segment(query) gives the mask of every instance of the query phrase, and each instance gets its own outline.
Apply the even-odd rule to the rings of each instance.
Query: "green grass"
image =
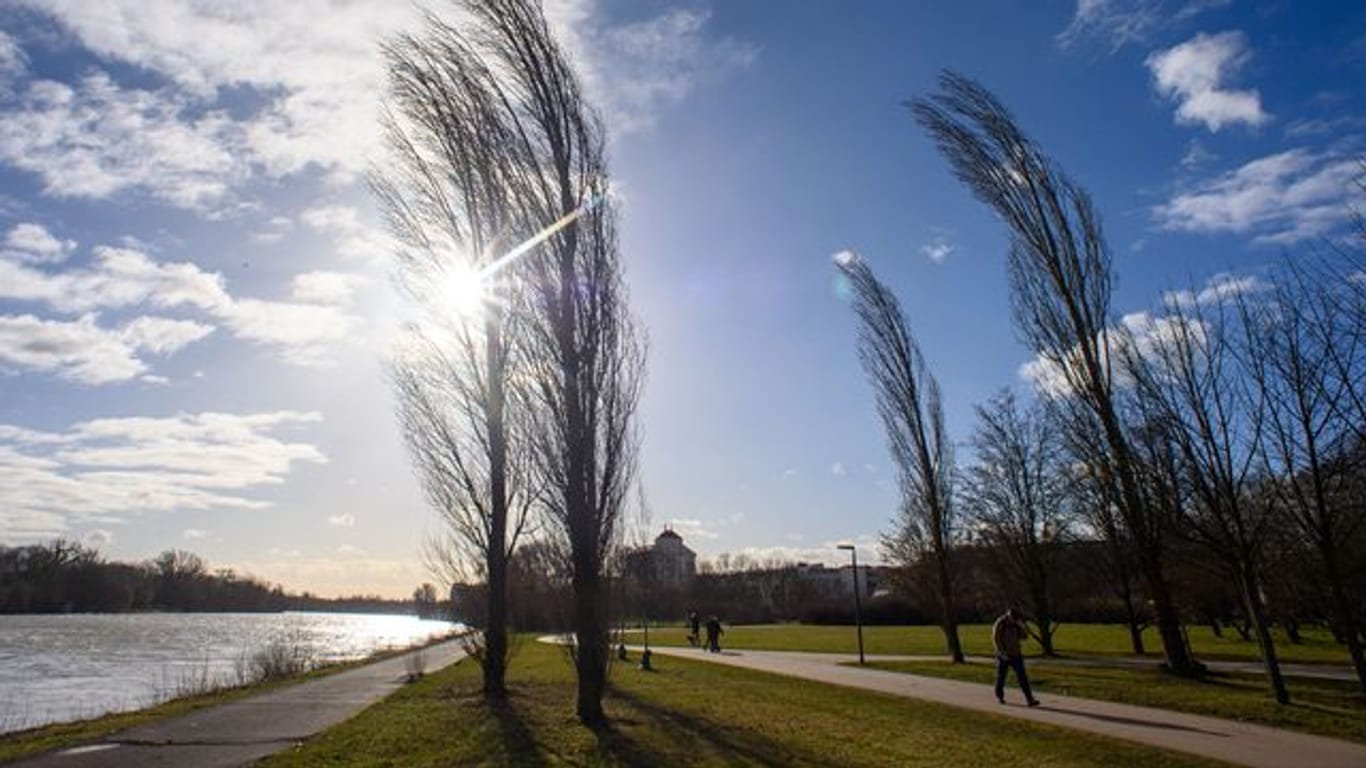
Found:
[[[1211,674],[1200,680],[1182,679],[1155,669],[1131,669],[1086,665],[1069,665],[1032,662],[1026,665],[1032,688],[1040,698],[1051,693],[1125,703],[1250,722],[1366,743],[1366,699],[1352,682],[1297,678],[1287,680],[1293,704],[1281,707],[1272,700],[1263,677],[1239,674]],[[876,662],[869,665],[881,669],[987,684],[994,684],[995,664],[971,663],[957,666],[945,662]],[[1016,688],[1013,672],[1007,680],[1008,688]]]
[[[175,699],[140,710],[112,713],[85,720],[51,724],[0,735],[0,764],[52,750],[64,749],[98,740],[117,732],[241,699],[305,681],[341,672],[404,653],[408,649],[393,649],[377,652],[366,659],[323,666],[296,677],[259,682]]]
[[[852,653],[857,650],[854,626],[773,625],[728,627],[722,637],[723,647],[736,649],[810,651]],[[1127,630],[1123,625],[1063,624],[1055,635],[1055,649],[1061,655],[1133,655]],[[936,626],[871,626],[864,628],[865,650],[871,654],[946,654],[943,632]],[[1280,632],[1276,633],[1278,654],[1283,662],[1350,664],[1346,647],[1335,644],[1327,630],[1308,628],[1302,631],[1304,643],[1292,645]],[[1188,633],[1192,647],[1199,658],[1258,661],[1259,652],[1255,641],[1243,641],[1231,630],[1225,630],[1223,638],[1217,637],[1206,626],[1191,626]],[[989,625],[962,625],[960,629],[960,639],[968,655],[988,655],[992,654]],[[652,628],[650,635],[652,644],[686,646],[686,630],[679,627]],[[1160,658],[1161,646],[1155,630],[1150,627],[1144,634],[1145,648],[1153,659]],[[1037,644],[1030,642],[1024,647],[1027,654],[1038,651]]]
[[[562,649],[528,642],[514,659],[510,674],[511,694],[504,706],[487,705],[479,695],[479,669],[466,661],[417,682],[294,750],[268,759],[268,766],[440,766],[463,765],[594,766],[900,766],[909,765],[962,766],[1026,764],[1033,766],[1151,766],[1212,765],[1207,761],[1010,718],[694,661],[657,657],[658,672],[644,672],[621,665],[613,670],[613,688],[604,703],[612,725],[598,732],[584,728],[572,717],[573,675]]]

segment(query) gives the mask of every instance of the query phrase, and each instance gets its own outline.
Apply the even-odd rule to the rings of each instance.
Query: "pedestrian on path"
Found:
[[[695,610],[689,610],[687,619],[689,628],[688,641],[691,646],[696,647],[700,640],[700,619]]]
[[[1033,707],[1038,706],[1040,702],[1033,696],[1025,669],[1021,646],[1028,629],[1021,611],[1012,607],[995,621],[992,631],[992,641],[997,660],[997,671],[995,687],[995,694],[999,703],[1005,704],[1004,687],[1008,669],[1014,669],[1018,684],[1025,696],[1028,706]]]
[[[706,622],[707,644],[707,651],[714,653],[720,653],[719,637],[724,631],[718,618],[714,615]]]

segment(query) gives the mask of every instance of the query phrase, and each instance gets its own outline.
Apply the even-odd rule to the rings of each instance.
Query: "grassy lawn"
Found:
[[[728,627],[722,637],[723,648],[810,651],[854,653],[857,647],[854,626],[774,625]],[[1063,624],[1055,635],[1055,649],[1062,655],[1131,655],[1132,651],[1126,627],[1119,625]],[[871,626],[864,628],[865,650],[872,654],[946,654],[943,633],[936,626]],[[1309,628],[1302,631],[1304,643],[1293,645],[1280,633],[1276,633],[1277,649],[1283,662],[1350,664],[1345,647],[1337,645],[1325,629]],[[1189,639],[1197,656],[1204,659],[1255,660],[1259,659],[1256,641],[1243,641],[1231,630],[1225,630],[1223,638],[1215,637],[1207,626],[1191,626],[1189,630]],[[973,655],[991,655],[990,625],[962,625],[959,636],[966,653]],[[679,626],[651,629],[651,641],[664,645],[687,645],[685,630]],[[1144,632],[1145,647],[1154,659],[1160,658],[1161,645],[1155,630],[1151,628]],[[1028,643],[1025,652],[1037,652],[1038,644]]]
[[[599,733],[578,725],[572,714],[573,675],[562,649],[526,642],[514,659],[510,674],[513,691],[505,706],[491,708],[478,695],[479,669],[467,661],[425,678],[293,751],[268,759],[268,766],[447,766],[451,765],[610,766],[889,766],[1070,765],[1153,766],[1212,765],[1197,759],[998,716],[698,662],[659,657],[656,673],[618,666],[613,673],[613,689],[604,703],[613,725]]]
[[[1271,699],[1263,677],[1237,674],[1212,674],[1201,680],[1185,680],[1159,671],[1031,662],[1027,667],[1031,685],[1040,698],[1053,693],[1154,707],[1257,723],[1362,742],[1366,742],[1366,699],[1351,682],[1294,678],[1287,680],[1293,704],[1281,707]],[[878,662],[869,665],[888,670],[988,684],[994,683],[995,664],[952,665],[945,662]],[[1007,679],[1008,695],[1019,696],[1013,674]]]
[[[266,681],[174,699],[155,706],[133,711],[113,713],[85,720],[51,724],[0,735],[0,764],[32,755],[95,741],[120,731],[237,700],[286,686],[348,670],[407,652],[407,648],[379,651],[366,659],[323,666],[296,677]]]

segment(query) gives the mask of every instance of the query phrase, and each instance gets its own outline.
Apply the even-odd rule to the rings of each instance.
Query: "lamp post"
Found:
[[[859,653],[859,665],[865,664],[864,649],[861,618],[861,598],[858,579],[858,568],[856,547],[852,544],[837,545],[838,549],[850,551],[852,560],[853,576],[853,587],[855,603],[855,612]]]

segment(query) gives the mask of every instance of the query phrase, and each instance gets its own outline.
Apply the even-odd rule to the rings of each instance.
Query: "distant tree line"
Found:
[[[168,550],[140,564],[108,561],[93,547],[62,538],[50,542],[14,547],[0,546],[0,614],[91,612],[111,613],[141,611],[259,612],[299,610],[380,613],[413,613],[414,602],[389,600],[373,595],[323,599],[307,592],[299,594],[286,593],[282,587],[224,568],[212,570],[198,555],[182,550]]]

